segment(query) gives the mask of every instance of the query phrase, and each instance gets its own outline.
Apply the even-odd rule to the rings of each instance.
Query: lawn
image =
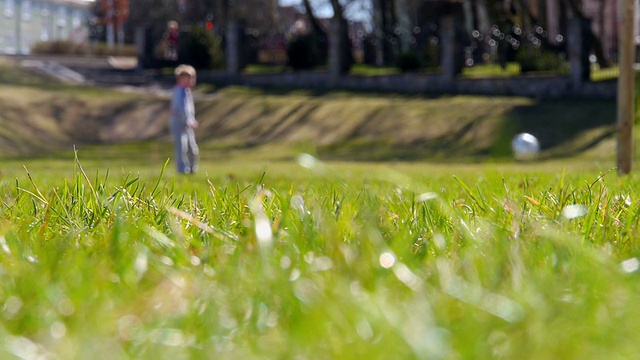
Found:
[[[181,177],[174,172],[171,146],[162,127],[166,99],[95,89],[57,86],[4,73],[1,146],[0,187],[0,358],[144,359],[352,359],[475,359],[498,358],[539,359],[633,359],[640,339],[640,243],[640,178],[615,175],[610,102],[560,101],[539,102],[520,98],[441,97],[431,98],[338,93],[276,92],[230,88],[199,101],[202,166],[198,174]],[[510,159],[508,145],[514,131],[536,129],[544,149],[540,161],[517,163]],[[49,150],[31,153],[9,146],[20,139]],[[103,145],[79,141],[90,124]],[[106,144],[144,130],[146,135],[117,144]]]
[[[531,358],[628,358],[634,356],[640,327],[633,319],[640,317],[638,218],[640,207],[637,176],[618,178],[607,160],[599,163],[574,161],[488,165],[443,165],[420,163],[367,163],[323,162],[314,156],[267,148],[233,154],[213,153],[195,176],[176,176],[171,164],[163,168],[165,148],[153,143],[120,147],[89,147],[48,158],[6,160],[0,182],[0,285],[2,357],[35,358],[237,358]],[[158,146],[156,158],[135,159],[127,152]]]
[[[509,62],[504,68],[499,64],[480,64],[469,67],[464,67],[461,73],[461,77],[468,78],[508,77],[521,75],[521,67],[519,63],[513,62]],[[365,64],[355,64],[350,71],[350,75],[365,76],[396,75],[401,73],[400,68],[393,66],[376,66]],[[619,76],[619,70],[617,66],[606,68],[601,68],[594,66],[591,70],[591,78],[593,81],[614,80]],[[280,65],[265,65],[253,64],[248,66],[244,71],[248,74],[254,74],[277,73],[292,71],[290,68]],[[438,73],[432,69],[422,68],[420,72],[426,72]]]

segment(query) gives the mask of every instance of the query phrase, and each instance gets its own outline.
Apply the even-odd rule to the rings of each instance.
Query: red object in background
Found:
[[[206,25],[206,29],[210,31],[214,29],[214,25],[212,21],[207,21],[205,27]]]
[[[106,24],[111,24],[115,23],[121,26],[125,22],[129,15],[129,0],[100,0],[100,7],[104,15],[102,21]]]
[[[169,45],[173,47],[177,47],[179,39],[179,30],[176,28],[170,28],[168,34],[168,39]]]
[[[129,0],[114,0],[115,12],[115,16],[118,22],[123,23],[128,18],[129,14]]]

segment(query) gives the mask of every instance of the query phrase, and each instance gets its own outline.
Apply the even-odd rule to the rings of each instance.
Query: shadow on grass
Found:
[[[228,143],[231,151],[252,153],[271,145],[312,142],[319,157],[330,160],[365,161],[409,161],[432,160],[444,162],[511,160],[511,139],[519,132],[533,133],[541,142],[543,158],[560,158],[580,153],[597,145],[614,133],[615,102],[600,100],[555,100],[537,101],[521,98],[426,95],[406,95],[324,90],[302,90],[282,88],[259,88],[221,87],[208,90],[219,93],[197,103],[198,118],[201,122],[198,134],[201,145]],[[27,149],[50,149],[70,149],[72,144],[110,144],[132,140],[132,145],[96,146],[95,160],[120,159],[145,162],[153,156],[154,161],[162,161],[171,155],[171,144],[157,140],[167,136],[168,100],[128,94],[92,87],[74,87],[41,81],[39,77],[25,78],[2,71],[0,80],[20,86],[39,88],[46,97],[42,102],[30,101],[12,115],[12,101],[6,100],[4,115],[0,115],[6,130],[0,132],[0,138],[12,149],[28,140],[33,140]]]
[[[432,160],[445,162],[458,161],[468,162],[491,161],[504,161],[512,159],[511,141],[516,134],[523,132],[531,133],[539,139],[541,148],[540,159],[558,159],[577,155],[596,146],[613,135],[615,131],[616,105],[614,101],[602,100],[545,100],[522,106],[516,106],[498,119],[477,118],[446,134],[421,141],[405,143],[397,141],[352,138],[343,142],[320,147],[318,151],[323,159],[349,161],[407,161]],[[494,120],[491,133],[484,135],[491,139],[487,144],[479,145],[474,141],[478,139],[478,130],[483,122]]]
[[[554,100],[538,102],[534,105],[517,107],[512,110],[503,126],[491,154],[496,157],[505,157],[511,155],[511,141],[516,134],[522,132],[532,133],[539,140],[543,158],[558,158],[573,156],[592,148],[615,133],[616,105],[615,101],[597,100]]]

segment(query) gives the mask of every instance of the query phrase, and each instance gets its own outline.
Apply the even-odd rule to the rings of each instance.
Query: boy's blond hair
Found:
[[[179,77],[183,75],[187,75],[193,77],[191,78],[195,78],[196,74],[196,72],[195,68],[189,65],[188,65],[182,64],[184,65],[180,65],[175,69],[174,73],[176,77]]]

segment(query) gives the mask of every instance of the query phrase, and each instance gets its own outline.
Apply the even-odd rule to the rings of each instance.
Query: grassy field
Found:
[[[156,120],[153,134],[116,145],[114,139],[131,134],[131,119],[153,118],[146,113],[166,100],[88,88],[69,88],[0,72],[4,111],[0,116],[1,126],[19,126],[20,114],[39,114],[24,121],[44,132],[41,138],[28,131],[0,133],[0,141],[26,139],[49,151],[3,153],[0,173],[0,358],[51,359],[200,359],[426,359],[621,359],[634,358],[640,338],[640,243],[640,179],[635,175],[620,178],[615,174],[610,102],[541,102],[517,98],[450,97],[433,99],[336,93],[320,94],[228,89],[198,103],[203,164],[198,174],[178,177],[169,161],[171,147]],[[537,129],[545,147],[540,161],[516,163],[508,156],[508,142],[514,131]],[[82,137],[71,130],[87,122],[63,123],[86,115],[103,138],[98,146],[79,142],[74,152],[69,144]],[[33,104],[71,104],[72,112],[43,111]],[[89,117],[115,107],[120,117]],[[42,144],[49,131],[59,136],[55,142]],[[487,137],[496,141],[479,144],[474,140]],[[424,138],[442,142],[423,146]],[[437,137],[453,128],[455,136]]]
[[[508,77],[521,75],[521,68],[519,63],[513,62],[509,62],[504,69],[500,64],[481,64],[470,67],[464,67],[460,76],[466,78]],[[355,64],[350,71],[351,75],[368,76],[395,75],[401,73],[400,68],[393,66],[386,66],[380,67],[364,64]],[[248,74],[258,74],[288,72],[293,71],[289,68],[282,65],[257,65],[253,64],[248,66],[244,71]],[[619,75],[619,68],[615,66],[608,68],[601,68],[594,66],[591,70],[591,79],[594,81],[599,81],[616,79]],[[434,69],[422,69],[418,71],[427,72],[436,72]]]
[[[277,89],[216,88],[209,84],[202,84],[196,105],[200,127],[198,137],[204,147],[239,149],[277,143],[296,145],[299,151],[316,150],[323,159],[370,161],[418,160],[449,161],[509,160],[510,156],[510,141],[517,132],[529,132],[540,138],[544,158],[555,158],[588,152],[599,156],[614,130],[615,102],[604,100],[541,100],[513,97],[447,96],[404,95],[342,92],[337,91],[323,92]],[[0,59],[0,158],[8,156],[50,154],[52,150],[68,150],[74,145],[107,144],[168,139],[168,96],[149,93],[127,93],[91,87],[76,87],[58,84],[34,75]]]
[[[164,171],[162,159],[141,164],[126,153],[138,148],[88,148],[53,159],[4,161],[0,183],[0,304],[1,357],[36,358],[255,358],[440,358],[444,359],[513,358],[629,358],[635,355],[640,327],[633,319],[640,315],[638,222],[640,209],[637,176],[621,178],[607,168],[608,163],[555,162],[490,165],[439,165],[419,163],[326,163],[304,154],[288,159],[264,159],[263,149],[206,161],[198,175],[176,177],[171,165]]]

